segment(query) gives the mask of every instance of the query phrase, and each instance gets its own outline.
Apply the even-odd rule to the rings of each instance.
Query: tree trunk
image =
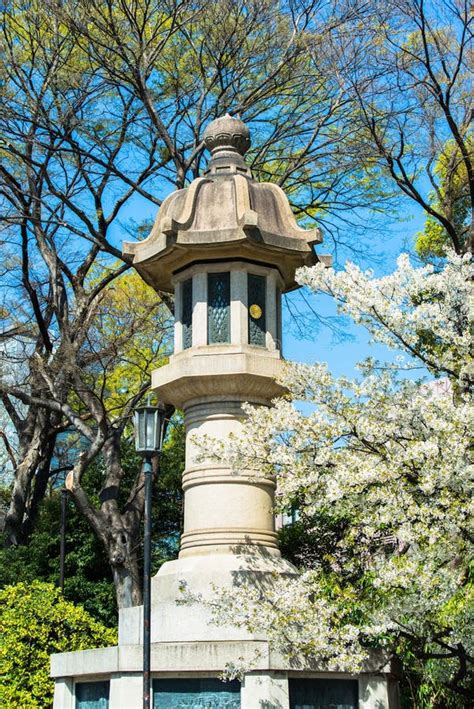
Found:
[[[137,555],[140,542],[138,535],[129,530],[122,524],[116,524],[108,528],[106,536],[106,549],[113,574],[118,608],[123,608],[142,604],[142,580],[139,573]]]
[[[51,463],[56,442],[56,436],[52,434],[46,447],[45,454],[38,467],[34,479],[34,486],[29,496],[27,505],[25,509],[23,522],[21,528],[21,537],[22,543],[27,543],[34,529],[38,515],[40,505],[45,496],[51,472]]]
[[[104,509],[99,510],[94,507],[82,487],[78,486],[68,488],[79,511],[88,520],[93,532],[101,542],[106,553],[112,572],[115,587],[118,609],[142,604],[141,580],[138,567],[137,550],[140,546],[139,533],[139,518],[135,515],[132,520],[121,514],[117,507],[116,500],[108,502]]]
[[[22,527],[27,506],[31,491],[31,484],[40,464],[48,465],[47,456],[51,455],[49,429],[44,415],[39,413],[35,415],[36,420],[33,425],[33,431],[29,434],[25,433],[20,442],[19,464],[16,469],[11,499],[5,522],[5,543],[6,547],[22,544],[23,540]]]
[[[120,566],[112,566],[112,570],[115,587],[117,603],[118,609],[123,608],[140,605],[142,604],[142,585],[138,570],[138,565],[132,562],[128,562]]]

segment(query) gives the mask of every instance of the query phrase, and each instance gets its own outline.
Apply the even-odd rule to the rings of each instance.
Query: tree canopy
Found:
[[[120,606],[140,602],[135,552],[143,506],[142,483],[139,473],[121,504],[125,475],[120,455],[120,439],[127,427],[131,411],[147,387],[150,368],[166,361],[169,322],[163,306],[173,307],[169,294],[155,294],[126,273],[131,264],[121,255],[120,240],[145,234],[150,212],[137,219],[135,214],[158,207],[169,187],[183,187],[202,167],[202,132],[208,121],[228,110],[239,112],[255,127],[253,166],[258,177],[276,180],[290,191],[296,211],[313,218],[323,200],[329,207],[351,191],[352,173],[339,154],[340,138],[348,123],[336,120],[342,106],[339,87],[311,68],[307,42],[343,20],[329,5],[321,17],[319,2],[283,3],[277,8],[265,0],[237,3],[219,0],[197,10],[194,3],[82,3],[10,3],[2,8],[1,169],[2,230],[5,246],[2,296],[2,419],[6,420],[2,441],[13,471],[12,495],[6,518],[6,544],[26,544],[59,455],[68,444],[75,453],[68,480],[71,494],[105,549],[114,574]],[[102,482],[94,502],[82,484],[86,469],[98,456],[106,461]],[[359,192],[356,188],[353,204],[356,209]],[[59,468],[71,467],[70,459]]]

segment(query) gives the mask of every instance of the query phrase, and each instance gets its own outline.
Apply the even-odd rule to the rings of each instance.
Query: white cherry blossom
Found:
[[[301,653],[314,656],[344,670],[357,671],[368,654],[367,646],[395,651],[404,643],[429,661],[426,670],[448,685],[462,689],[474,651],[471,632],[473,592],[468,582],[468,566],[472,556],[472,501],[474,408],[473,403],[473,271],[470,258],[451,255],[439,273],[430,266],[416,268],[404,254],[393,273],[380,279],[350,263],[340,273],[320,265],[299,270],[298,283],[333,295],[341,311],[368,330],[373,340],[405,354],[383,365],[369,360],[361,365],[359,379],[335,378],[326,364],[287,364],[284,381],[289,397],[275,401],[273,409],[247,407],[247,417],[242,436],[230,438],[224,446],[213,440],[205,440],[205,454],[229,460],[235,472],[252,469],[256,475],[272,473],[277,479],[277,503],[279,512],[297,508],[308,530],[320,530],[325,521],[336,530],[333,546],[316,548],[310,566],[298,578],[278,580],[267,597],[249,586],[232,593],[216,590],[216,622],[233,621],[265,632],[278,649],[295,657]],[[291,400],[303,400],[314,405],[314,412],[305,416]],[[417,381],[407,376],[407,368],[419,365],[426,374]]]

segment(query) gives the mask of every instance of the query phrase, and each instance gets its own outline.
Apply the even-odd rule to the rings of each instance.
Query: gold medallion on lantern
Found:
[[[249,309],[250,314],[253,319],[259,319],[262,315],[262,310],[260,306],[256,304],[252,304]]]

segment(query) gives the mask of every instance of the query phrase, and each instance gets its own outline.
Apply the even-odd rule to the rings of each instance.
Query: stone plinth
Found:
[[[199,603],[181,603],[184,596],[182,592],[183,582],[193,594],[200,595],[206,600],[211,600],[215,594],[213,587],[232,589],[245,581],[249,581],[263,590],[273,582],[274,574],[293,575],[297,573],[293,566],[276,555],[256,554],[252,546],[242,549],[240,553],[230,553],[181,555],[179,559],[164,564],[152,581],[152,613],[153,621],[151,629],[152,642],[191,642],[265,640],[264,636],[231,625],[219,626],[212,624],[210,613],[204,605]],[[142,607],[120,610],[120,628],[119,643],[125,645],[142,643]]]
[[[241,695],[241,709],[290,709],[289,694],[289,682],[295,677],[320,678],[358,681],[359,691],[359,709],[396,709],[398,700],[394,668],[389,665],[382,666],[379,657],[375,657],[358,676],[331,671],[323,664],[301,662],[297,668],[286,661],[264,641],[222,641],[157,643],[151,646],[151,669],[154,677],[178,677],[217,676],[226,665],[235,662],[236,658],[253,666],[252,671],[246,674],[242,682]],[[110,709],[139,709],[142,705],[142,645],[124,645],[116,647],[52,655],[52,676],[57,678],[54,702],[55,709],[75,709],[74,680],[91,681],[106,678],[110,679]]]

